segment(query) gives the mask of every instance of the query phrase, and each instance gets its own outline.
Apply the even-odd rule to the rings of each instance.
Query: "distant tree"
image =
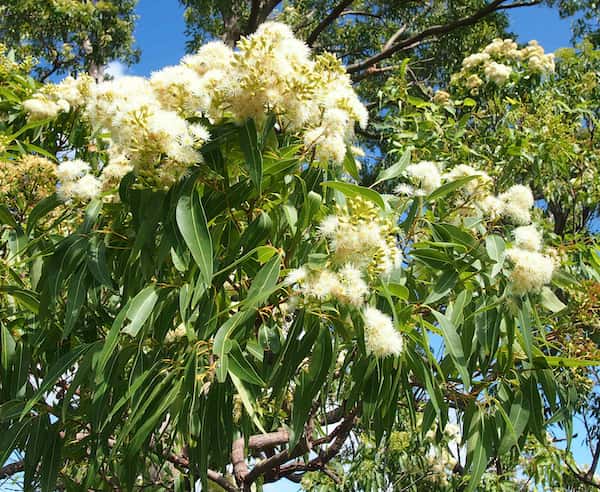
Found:
[[[38,62],[34,69],[36,77],[43,81],[53,75],[70,74],[78,72],[87,72],[96,77],[101,77],[103,65],[112,60],[119,59],[128,63],[137,60],[138,52],[134,47],[133,29],[136,17],[133,11],[138,0],[55,0],[49,1],[27,0],[11,0],[0,5],[0,41],[15,52],[18,58],[34,57]]]

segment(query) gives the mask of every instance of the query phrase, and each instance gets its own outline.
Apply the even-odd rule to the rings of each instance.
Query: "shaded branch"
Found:
[[[250,34],[254,32],[258,26],[259,14],[260,13],[261,1],[259,0],[251,0],[251,8],[246,27],[246,34]]]
[[[371,17],[373,18],[382,19],[382,16],[367,11],[349,10],[344,10],[340,15],[340,17],[352,15],[353,16]]]
[[[339,17],[340,17],[345,8],[352,4],[354,0],[343,0],[336,6],[332,10],[316,27],[308,36],[306,42],[308,46],[312,46],[320,34]]]
[[[541,3],[541,0],[531,0],[533,1],[525,2],[519,2],[510,4],[508,5],[502,6],[497,10],[506,10],[514,8],[526,7],[531,6],[537,5]]]
[[[574,476],[583,483],[592,487],[600,490],[600,484],[596,483],[593,479],[587,477],[586,474],[581,473],[572,466],[565,460],[566,465]]]
[[[208,468],[207,473],[208,479],[220,486],[228,492],[239,492],[239,489],[235,485],[230,482],[221,474]],[[171,453],[165,456],[168,461],[177,467],[181,469],[185,469],[189,470],[190,466],[189,460],[182,456],[176,455]]]
[[[24,460],[20,460],[13,463],[4,466],[0,468],[0,479],[8,478],[24,470]]]
[[[436,25],[428,28],[401,41],[389,43],[389,40],[381,51],[366,59],[348,66],[347,70],[349,74],[359,74],[353,78],[356,81],[361,80],[370,74],[367,69],[373,66],[379,62],[392,56],[398,52],[415,47],[423,41],[427,39],[444,35],[462,27],[471,26],[487,16],[499,10],[521,6],[529,6],[537,4],[541,0],[534,0],[525,3],[521,2],[508,4],[504,3],[508,0],[493,0],[491,3],[470,15],[442,25]],[[391,39],[396,36],[396,33]]]

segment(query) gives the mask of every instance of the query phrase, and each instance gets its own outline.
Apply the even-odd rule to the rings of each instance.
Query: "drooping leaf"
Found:
[[[179,200],[176,210],[176,217],[178,226],[184,240],[201,272],[203,280],[207,286],[211,284],[213,273],[213,248],[211,236],[209,231],[206,216],[199,195],[192,189],[191,195],[183,195]]]
[[[436,311],[432,311],[438,323],[443,335],[446,347],[466,387],[470,387],[470,378],[466,363],[461,340],[452,321],[442,314]]]
[[[257,274],[248,291],[247,296],[243,301],[244,305],[252,307],[257,307],[267,299],[276,289],[281,266],[281,259],[278,255],[274,255],[261,269]]]
[[[387,208],[385,202],[380,194],[374,190],[354,184],[337,181],[326,181],[320,184],[324,187],[328,187],[342,192],[344,195],[352,197],[356,196],[360,196],[374,203],[383,209]]]
[[[403,174],[406,168],[410,163],[411,153],[410,149],[407,149],[400,158],[398,162],[387,168],[382,169],[372,187],[382,182],[393,179]]]
[[[149,285],[137,294],[131,301],[126,317],[130,321],[121,331],[135,338],[144,324],[151,314],[158,299],[158,294],[155,285]]]
[[[263,161],[261,152],[258,145],[258,138],[256,126],[253,119],[247,119],[240,128],[240,145],[243,152],[250,177],[260,195],[262,191]]]

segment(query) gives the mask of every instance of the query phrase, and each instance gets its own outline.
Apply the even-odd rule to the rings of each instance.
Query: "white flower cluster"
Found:
[[[125,77],[96,84],[88,77],[78,79],[68,78],[57,85],[46,87],[24,103],[24,108],[36,119],[56,116],[59,112],[81,107],[93,129],[109,133],[109,161],[102,173],[107,175],[101,179],[107,188],[132,169],[150,181],[168,188],[191,165],[201,160],[199,149],[210,137],[208,129],[190,119],[205,118],[213,125],[231,117],[237,123],[252,117],[260,124],[270,112],[277,115],[280,129],[298,134],[303,140],[307,151],[313,151],[317,160],[324,163],[328,161],[342,162],[353,135],[355,122],[366,127],[369,114],[354,92],[349,77],[338,60],[329,54],[312,57],[309,48],[294,36],[290,28],[284,24],[268,22],[259,27],[257,32],[241,40],[236,51],[219,42],[212,42],[201,48],[197,54],[184,57],[180,65],[164,68],[147,79],[139,77]]]
[[[442,180],[442,176],[437,163],[428,161],[422,161],[415,164],[411,164],[406,168],[405,173],[418,187],[418,191],[413,188],[404,188],[404,193],[409,195],[413,194],[417,195],[425,195],[430,193],[441,186]]]
[[[553,256],[542,253],[542,235],[535,226],[531,225],[532,219],[531,212],[534,205],[534,197],[530,187],[523,185],[514,185],[504,192],[497,195],[490,194],[489,190],[492,180],[487,174],[467,165],[461,164],[442,174],[437,164],[430,162],[421,162],[407,167],[406,174],[420,184],[421,188],[417,189],[407,184],[399,184],[396,189],[396,193],[412,196],[428,194],[444,182],[451,182],[463,177],[476,176],[476,178],[468,181],[457,191],[461,198],[457,209],[458,217],[481,217],[482,214],[492,219],[505,218],[509,223],[519,226],[513,230],[515,246],[507,250],[506,255],[513,265],[510,275],[514,293],[521,294],[527,292],[539,292],[543,286],[550,283],[557,261]]]
[[[438,188],[445,182],[451,182],[463,177],[471,176],[475,176],[476,178],[466,183],[461,191],[465,194],[472,196],[477,194],[491,182],[491,178],[484,172],[465,164],[457,165],[448,172],[442,173],[438,163],[427,161],[422,161],[415,164],[412,164],[407,167],[404,173],[411,181],[415,186],[406,183],[402,183],[397,186],[395,190],[396,194],[411,196],[424,196],[430,194]]]
[[[76,79],[69,76],[64,79],[59,85],[46,85],[31,98],[24,101],[23,106],[25,110],[29,115],[30,119],[34,121],[57,117],[59,113],[67,112],[72,108],[76,108],[83,105],[85,96],[89,94],[89,88],[93,81],[91,77],[86,76],[82,76]]]
[[[435,428],[428,431],[425,436],[431,443],[428,448],[426,456],[432,475],[430,479],[435,482],[444,485],[448,485],[448,478],[451,474],[458,460],[449,449],[449,446],[459,446],[462,439],[460,427],[457,424],[449,422],[445,427],[443,433],[444,443],[435,444],[436,436],[436,432]]]
[[[381,313],[383,317],[376,318],[365,304],[366,299],[371,290],[369,281],[376,281],[379,275],[386,274],[402,265],[402,254],[396,243],[396,218],[388,215],[382,216],[380,211],[368,201],[356,197],[348,200],[347,208],[340,208],[339,213],[325,218],[319,228],[319,234],[327,240],[330,252],[324,265],[312,269],[306,266],[290,271],[285,281],[293,287],[294,292],[307,302],[324,302],[332,300],[365,310],[365,337],[368,351],[379,357],[391,354],[398,354],[401,349],[401,339],[393,327],[391,320]],[[398,339],[393,338],[394,333]]]
[[[363,311],[364,323],[365,342],[367,353],[371,354],[379,358],[383,358],[389,355],[397,356],[401,354],[403,346],[403,341],[401,336],[394,326],[392,319],[386,314],[371,306],[366,306]]]
[[[514,292],[518,294],[523,294],[529,292],[535,293],[540,291],[544,285],[550,284],[555,267],[555,259],[551,256],[541,252],[542,246],[542,236],[540,231],[533,225],[517,227],[513,232],[515,246],[510,248],[506,251],[506,255],[513,265],[510,277]]]
[[[164,342],[167,344],[175,343],[177,340],[181,339],[186,336],[187,331],[184,323],[181,323],[174,329],[169,330],[165,335]]]
[[[61,162],[57,167],[56,174],[59,181],[58,186],[58,194],[65,200],[77,199],[80,200],[89,200],[97,196],[101,190],[101,181],[91,173],[91,168],[90,164],[79,159]]]
[[[514,185],[506,191],[497,196],[489,195],[484,197],[477,202],[477,205],[480,210],[492,218],[503,217],[517,225],[526,225],[531,223],[531,210],[534,204],[534,199],[532,191],[528,186],[522,185]]]
[[[526,47],[519,49],[517,43],[510,39],[495,39],[480,52],[468,56],[462,61],[462,70],[452,76],[452,83],[466,87],[472,95],[478,94],[480,87],[484,85],[486,80],[500,86],[505,85],[510,79],[513,73],[521,74],[526,72],[541,74],[555,72],[554,54],[545,54],[544,49],[535,41],[530,41]]]

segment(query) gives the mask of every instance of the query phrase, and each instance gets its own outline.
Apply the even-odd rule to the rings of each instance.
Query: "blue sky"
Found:
[[[137,11],[139,18],[135,35],[142,54],[138,64],[127,69],[127,73],[135,75],[146,75],[167,65],[176,64],[185,53],[185,43],[183,9],[177,0],[139,0]],[[558,48],[570,45],[571,31],[571,19],[560,19],[556,10],[541,6],[521,8],[510,11],[510,28],[520,43],[535,39],[550,53]],[[291,492],[300,490],[298,485],[284,481],[264,487],[266,491]],[[581,463],[589,463],[590,459],[585,449],[574,443],[576,459]]]
[[[167,65],[176,64],[185,53],[185,43],[183,10],[177,0],[140,0],[137,9],[139,18],[135,34],[138,46],[143,50],[139,64],[127,68],[114,63],[111,67],[112,71],[121,74],[146,75]],[[520,9],[510,11],[511,29],[517,36],[520,43],[535,39],[549,52],[570,44],[570,20],[561,20],[556,11],[545,7],[531,7]],[[269,491],[290,492],[300,490],[297,485],[284,481],[264,488]],[[585,450],[576,450],[576,458],[582,464],[590,461]],[[0,490],[11,490],[0,485]]]
[[[183,9],[177,0],[139,0],[137,10],[139,17],[135,34],[137,45],[142,49],[141,61],[128,69],[127,73],[135,75],[148,75],[153,71],[168,65],[176,64],[185,53],[185,37],[184,30]],[[511,30],[517,35],[519,41],[525,42],[535,38],[549,52],[570,44],[570,20],[560,19],[556,10],[540,6],[524,8],[518,8],[510,11]]]

